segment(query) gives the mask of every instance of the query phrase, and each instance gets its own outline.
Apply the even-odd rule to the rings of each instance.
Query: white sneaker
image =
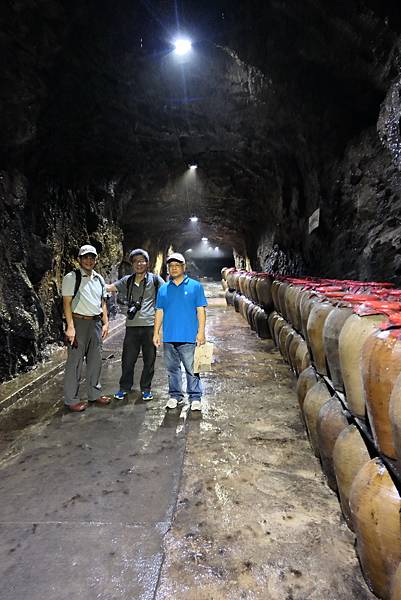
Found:
[[[201,401],[199,400],[193,400],[191,403],[191,411],[201,411]]]
[[[170,397],[167,402],[165,406],[166,409],[174,409],[177,407],[178,403],[177,399]]]

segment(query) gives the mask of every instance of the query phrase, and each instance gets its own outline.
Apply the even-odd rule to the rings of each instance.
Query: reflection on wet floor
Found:
[[[47,383],[39,395],[37,391],[0,415],[1,444],[0,449],[0,573],[2,600],[99,599],[215,600],[224,599],[343,600],[373,598],[362,578],[353,546],[353,537],[343,521],[336,496],[326,485],[318,462],[311,451],[301,423],[295,391],[295,381],[270,341],[257,339],[239,315],[225,305],[217,284],[209,284],[208,337],[216,345],[213,370],[203,375],[205,393],[203,415],[181,415],[179,410],[166,414],[164,405],[167,398],[166,375],[159,355],[153,390],[156,400],[144,403],[137,392],[104,408],[91,407],[83,415],[66,413],[61,405],[62,374]],[[106,342],[103,375],[103,392],[112,394],[119,379],[122,332]]]

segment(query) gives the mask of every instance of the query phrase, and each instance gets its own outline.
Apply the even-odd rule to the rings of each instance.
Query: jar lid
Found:
[[[333,286],[319,286],[315,288],[315,291],[322,293],[331,292],[337,292],[342,291],[344,290],[343,286],[337,286],[331,285]]]
[[[368,301],[373,300],[378,300],[377,296],[376,296],[372,294],[366,295],[368,294],[346,294],[342,297],[344,301],[348,301],[352,303],[359,303],[361,304]]]

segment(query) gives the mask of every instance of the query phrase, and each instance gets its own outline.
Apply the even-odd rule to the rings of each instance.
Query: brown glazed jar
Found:
[[[362,314],[352,313],[345,322],[340,333],[339,340],[339,352],[341,372],[348,406],[353,414],[359,417],[365,418],[365,401],[362,376],[361,363],[361,359],[362,347],[365,341],[369,336],[386,317],[382,314]]]
[[[333,458],[333,452],[334,446],[339,434],[348,426],[348,421],[344,413],[341,403],[336,397],[333,397],[322,406],[319,412],[317,420],[317,436],[321,461],[323,471],[326,475],[329,487],[336,492],[337,490],[337,483],[334,469]]]
[[[389,599],[392,582],[401,559],[401,530],[400,521],[401,499],[395,486],[385,466],[379,458],[375,458],[366,463],[360,470],[353,481],[350,497],[350,507],[357,540],[357,551],[366,581],[370,589],[378,596],[383,599]]]
[[[323,330],[325,322],[329,315],[334,309],[333,305],[329,302],[316,302],[313,305],[308,318],[307,325],[307,335],[309,342],[309,347],[317,372],[321,375],[327,376],[328,374],[326,367],[326,358],[324,349]]]
[[[275,279],[272,284],[271,291],[275,310],[279,313],[280,313],[280,308],[278,300],[278,292],[281,285],[281,281],[276,279]]]
[[[250,278],[249,287],[250,298],[254,303],[258,304],[258,299],[256,289],[256,287],[258,279],[258,273],[252,273]]]
[[[303,338],[298,334],[296,332],[290,341],[288,351],[289,364],[296,375],[298,375],[298,370],[296,362],[296,355],[299,345],[304,342]]]
[[[268,319],[268,323],[270,334],[274,342],[274,327],[277,320],[278,318],[279,320],[280,316],[276,311],[272,311],[269,315]]]
[[[301,411],[302,417],[303,419],[303,408],[304,400],[308,391],[317,383],[318,379],[314,367],[311,365],[302,372],[299,377],[297,383],[296,391],[299,404]]]
[[[390,596],[390,600],[401,600],[401,562],[392,580],[391,592]]]
[[[287,320],[287,314],[285,300],[286,293],[289,286],[289,283],[286,281],[282,281],[278,289],[278,304],[280,309],[279,311],[282,316]]]
[[[246,295],[245,288],[245,283],[247,276],[247,272],[245,271],[241,271],[239,275],[238,286],[239,284],[239,290],[238,290],[241,294]]]
[[[272,286],[272,278],[270,274],[264,273],[259,273],[257,277],[256,286],[257,301],[267,312],[271,312],[273,309]]]
[[[339,352],[339,336],[342,328],[345,322],[352,313],[352,307],[344,305],[339,305],[334,308],[327,317],[323,330],[323,337],[324,351],[327,363],[330,379],[335,389],[341,392],[344,392],[344,387],[341,372]]]
[[[294,370],[290,357],[290,353],[289,355],[291,343],[296,335],[298,335],[295,330],[291,327],[291,328],[286,338],[285,343],[285,348],[284,348],[286,359],[292,370]]]
[[[307,325],[310,313],[315,303],[320,302],[322,298],[320,295],[316,294],[316,292],[308,290],[302,294],[300,302],[300,311],[301,327],[303,336],[306,342],[309,343],[308,336]]]
[[[354,531],[354,528],[349,503],[350,492],[353,481],[362,466],[370,460],[370,456],[365,443],[358,429],[354,424],[349,425],[340,432],[335,443],[333,451],[333,462],[342,512],[349,528]]]
[[[363,346],[361,360],[363,381],[368,417],[376,445],[382,453],[396,460],[397,456],[393,441],[392,429],[390,419],[390,397],[394,386],[401,370],[401,320],[398,316],[400,323],[395,329],[391,328],[398,315],[390,315],[390,321],[383,325],[389,329],[377,329],[368,337]]]
[[[397,378],[393,387],[390,398],[390,405],[389,409],[391,430],[392,430],[392,436],[396,457],[399,462],[398,464],[401,465],[401,373]],[[400,599],[401,597],[401,591],[400,593]]]
[[[236,271],[236,269],[234,268],[230,268],[226,273],[226,279],[228,286],[229,289],[231,290],[235,290],[235,280],[234,275]]]
[[[323,405],[331,399],[331,396],[324,382],[320,380],[315,385],[310,388],[305,397],[303,405],[303,414],[310,442],[314,453],[316,457],[320,457],[319,446],[319,442],[317,434],[317,423],[319,412]]]
[[[291,326],[287,322],[281,329],[278,340],[278,347],[283,358],[288,362],[288,356],[286,350],[286,342],[288,337],[293,335],[294,331]]]
[[[286,311],[288,319],[287,319],[295,329],[296,325],[297,320],[296,303],[298,295],[300,289],[297,285],[290,284],[287,288],[285,297]]]
[[[297,373],[300,374],[307,368],[311,365],[310,354],[306,343],[302,338],[298,345],[295,356],[295,368]]]
[[[281,330],[287,323],[284,318],[280,316],[275,322],[274,327],[274,341],[277,348],[279,345],[279,335]]]

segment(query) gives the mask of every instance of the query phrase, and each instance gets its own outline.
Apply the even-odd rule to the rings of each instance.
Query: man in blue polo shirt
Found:
[[[199,282],[188,277],[185,273],[185,259],[181,253],[173,253],[167,259],[167,264],[170,281],[160,288],[157,299],[153,341],[156,347],[161,346],[160,330],[163,323],[164,360],[168,372],[169,388],[169,399],[166,405],[166,409],[175,409],[179,403],[183,402],[181,363],[184,367],[187,381],[187,392],[191,410],[201,411],[201,403],[202,389],[199,374],[193,373],[195,346],[205,344],[206,300],[203,288]]]

